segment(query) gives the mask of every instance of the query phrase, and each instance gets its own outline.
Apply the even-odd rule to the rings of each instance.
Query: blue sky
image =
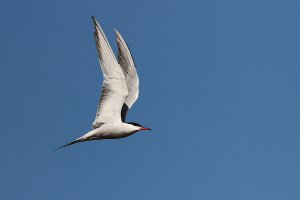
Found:
[[[96,1],[14,1],[2,0],[0,8],[0,54],[1,126],[0,155],[1,159],[0,172],[0,199],[80,200],[85,199],[150,199],[267,200],[300,199],[300,160],[299,156],[300,148],[300,95],[299,91],[300,79],[299,1],[284,0],[220,1],[157,1],[114,1],[110,0]],[[93,35],[92,15],[97,17],[115,51],[116,46],[113,28],[117,28],[130,46],[140,78],[140,97],[128,115],[128,120],[135,121],[152,128],[152,132],[139,133],[121,140],[101,141],[80,144],[55,152],[51,150],[89,131],[95,116],[100,87],[102,82]]]

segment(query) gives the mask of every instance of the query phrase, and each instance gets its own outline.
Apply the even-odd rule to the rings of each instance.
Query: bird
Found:
[[[126,116],[128,111],[136,101],[138,99],[139,91],[139,79],[131,53],[125,41],[119,32],[115,29],[118,52],[118,56],[116,58],[106,37],[100,25],[94,16],[91,17],[95,28],[94,35],[100,64],[103,75],[103,79],[102,92],[100,97],[95,119],[92,125],[92,130],[83,135],[75,140],[57,148],[56,150],[78,143],[95,140],[110,139],[117,139],[127,137],[140,131],[147,131],[153,129],[144,127],[138,123],[134,122],[126,122]]]

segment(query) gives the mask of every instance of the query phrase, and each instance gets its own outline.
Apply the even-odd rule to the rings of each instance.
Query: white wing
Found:
[[[101,69],[103,73],[103,80],[102,93],[100,98],[98,107],[96,117],[93,123],[93,128],[97,128],[103,123],[116,123],[121,122],[121,110],[124,103],[127,97],[128,93],[127,87],[124,74],[120,66],[117,61],[104,33],[101,28],[99,24],[93,16],[93,19],[95,28],[94,37],[95,35],[96,45],[98,52]]]
[[[124,73],[128,90],[128,96],[125,101],[125,103],[122,108],[121,117],[122,115],[122,121],[125,121],[127,112],[132,106],[137,99],[138,98],[139,90],[139,80],[137,72],[134,63],[131,53],[125,41],[119,32],[115,29],[116,34],[117,38],[118,52],[118,61],[121,66]]]

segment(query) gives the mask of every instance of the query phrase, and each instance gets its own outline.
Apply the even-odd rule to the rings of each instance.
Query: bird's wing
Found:
[[[100,98],[98,107],[96,117],[93,123],[93,128],[97,128],[104,123],[116,123],[121,122],[121,110],[124,103],[128,95],[128,91],[126,83],[124,74],[121,67],[118,63],[110,46],[104,33],[99,24],[94,17],[92,17],[94,22],[95,30],[94,34],[96,42],[96,47],[98,51],[99,59],[101,67],[103,74],[103,80],[102,93]]]
[[[131,53],[125,41],[119,32],[115,29],[116,34],[117,38],[118,52],[118,61],[121,66],[123,71],[125,75],[125,78],[128,90],[128,95],[122,108],[121,117],[122,117],[122,121],[125,121],[127,112],[132,106],[137,99],[138,98],[139,90],[139,80],[138,76]]]

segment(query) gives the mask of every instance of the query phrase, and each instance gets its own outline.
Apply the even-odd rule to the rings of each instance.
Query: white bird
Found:
[[[118,61],[116,58],[101,27],[94,17],[92,17],[94,24],[95,30],[94,34],[96,42],[96,47],[98,52],[99,60],[103,74],[103,80],[102,93],[99,102],[96,117],[92,125],[93,129],[84,135],[69,143],[56,149],[59,149],[76,143],[94,140],[109,139],[115,139],[127,137],[141,130],[151,130],[150,128],[146,128],[135,122],[125,122],[127,112],[138,98],[139,88],[139,80],[131,53],[125,41],[119,32],[115,29],[116,37],[117,35],[118,55]]]

